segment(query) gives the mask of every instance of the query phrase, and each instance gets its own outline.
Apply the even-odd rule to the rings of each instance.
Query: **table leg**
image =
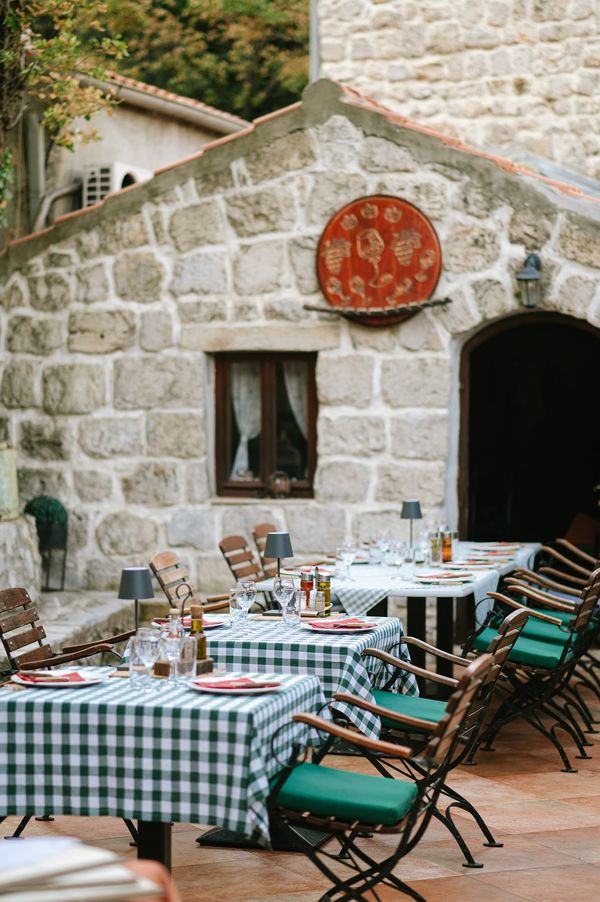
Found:
[[[453,609],[455,600],[451,598],[437,598],[437,611],[436,644],[441,650],[453,653],[454,647],[454,622]],[[452,663],[442,658],[437,658],[437,672],[445,676],[453,676],[453,667]]]
[[[171,842],[172,824],[168,822],[153,822],[138,820],[138,858],[160,861],[167,869],[171,871]]]
[[[406,634],[415,638],[426,640],[426,599],[421,597],[413,598],[408,597],[407,600],[407,623]],[[425,667],[425,655],[423,651],[411,645],[409,649],[412,663],[420,667]]]

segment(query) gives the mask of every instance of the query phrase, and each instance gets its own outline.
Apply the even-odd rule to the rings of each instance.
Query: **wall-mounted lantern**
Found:
[[[520,298],[522,306],[529,309],[537,307],[541,299],[541,268],[542,264],[540,256],[534,253],[530,253],[526,258],[522,269],[515,275],[519,285]]]

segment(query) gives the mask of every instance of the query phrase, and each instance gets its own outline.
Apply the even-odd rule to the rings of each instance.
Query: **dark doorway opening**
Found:
[[[461,436],[459,490],[461,536],[476,540],[547,540],[563,536],[577,513],[599,518],[593,488],[600,483],[600,331],[574,318],[557,314],[535,313],[519,315],[495,324],[477,335],[464,347],[461,368]]]

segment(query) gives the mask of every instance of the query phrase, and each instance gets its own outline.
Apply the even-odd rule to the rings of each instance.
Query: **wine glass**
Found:
[[[167,636],[162,639],[162,644],[164,652],[169,662],[170,666],[169,676],[167,681],[167,685],[176,686],[178,681],[178,666],[180,653],[181,641],[180,637]]]
[[[404,563],[406,552],[406,544],[402,542],[396,542],[391,545],[390,554],[390,562],[393,567],[397,568],[401,568]],[[401,575],[399,571],[394,575],[393,579],[400,579]]]
[[[154,665],[158,658],[160,646],[160,636],[157,630],[146,628],[138,629],[138,631],[132,641],[131,654],[132,667],[134,668],[138,661],[143,665],[145,672],[142,684],[146,689],[150,690],[152,686],[151,677]]]
[[[277,602],[280,606],[282,611],[282,623],[285,616],[286,608],[295,590],[295,587],[293,579],[288,577],[275,577],[273,585],[273,593]]]
[[[341,558],[346,568],[346,579],[351,580],[352,578],[350,574],[350,568],[356,556],[356,549],[353,543],[348,542],[343,544],[340,550],[341,554]]]
[[[255,584],[249,580],[239,580],[236,586],[235,595],[241,609],[242,609],[245,623],[244,631],[249,632],[248,617],[249,610],[256,601],[257,591]]]

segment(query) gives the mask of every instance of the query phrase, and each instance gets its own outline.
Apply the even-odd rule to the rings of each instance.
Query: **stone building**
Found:
[[[489,0],[480,3],[467,0],[427,0],[421,4],[410,0],[315,0],[313,9],[318,19],[319,49],[314,51],[322,75],[347,83],[406,116],[480,146],[525,151],[548,158],[594,178],[600,177],[600,139],[596,125],[600,108],[600,6],[596,0]],[[529,160],[530,164],[544,166],[543,161]]]
[[[551,474],[562,460],[560,478],[540,486],[558,508],[561,483],[573,494],[573,479],[592,480],[571,416],[598,415],[594,372],[600,323],[600,210],[598,198],[524,170],[389,112],[352,90],[323,79],[307,88],[302,102],[261,119],[237,135],[214,141],[197,155],[111,197],[93,209],[63,216],[48,230],[12,243],[0,259],[1,415],[18,450],[21,501],[44,492],[60,498],[70,514],[69,586],[96,589],[113,586],[123,565],[139,564],[166,546],[180,549],[203,589],[224,589],[230,580],[216,547],[220,537],[266,520],[290,531],[297,553],[330,551],[346,535],[371,536],[384,529],[404,535],[399,513],[403,498],[419,497],[427,518],[462,521],[463,530],[483,534],[486,523],[475,516],[480,506],[493,511],[494,499],[479,503],[490,486],[511,501],[505,532],[530,528],[515,516],[514,486],[533,485],[544,460]],[[326,306],[315,275],[316,243],[331,215],[347,202],[377,192],[413,201],[433,223],[441,241],[444,268],[435,296],[450,298],[449,304],[425,310],[400,325],[378,328],[352,324],[332,314],[305,309]],[[238,425],[236,458],[245,441],[246,462],[235,474],[214,445],[228,412],[214,392],[217,364],[248,352],[314,364],[318,407],[313,498],[309,486],[289,500],[235,496],[245,490],[253,428]],[[544,274],[540,308],[526,312],[519,304],[514,277],[530,250],[541,254]],[[549,413],[562,426],[552,434],[535,418],[550,405],[544,391],[554,393]],[[487,463],[502,446],[494,473],[469,468],[469,452]],[[588,435],[590,469],[598,459],[596,434]],[[551,376],[540,383],[535,373],[546,366]],[[224,475],[225,492],[217,493],[219,467]],[[525,508],[535,508],[526,492]]]

